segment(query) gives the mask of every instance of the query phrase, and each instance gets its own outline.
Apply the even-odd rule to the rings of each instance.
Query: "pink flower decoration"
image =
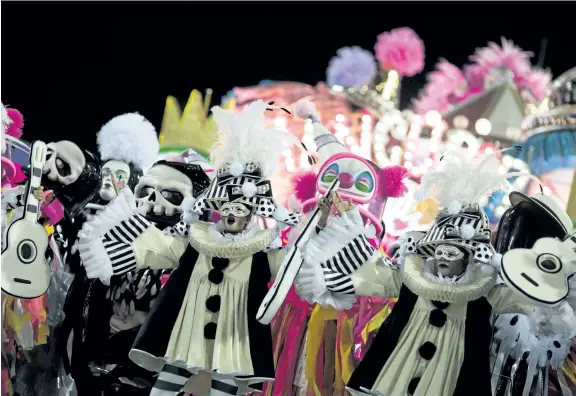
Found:
[[[379,35],[375,49],[375,54],[381,68],[385,70],[394,70],[398,72],[400,76],[405,76],[410,77],[422,71],[424,67],[424,43],[411,28],[403,27]]]

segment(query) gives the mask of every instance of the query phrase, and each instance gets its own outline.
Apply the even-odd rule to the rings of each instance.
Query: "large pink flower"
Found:
[[[410,77],[422,71],[424,67],[424,43],[411,28],[403,27],[379,35],[375,48],[375,54],[381,68],[385,70],[395,70],[402,76]]]

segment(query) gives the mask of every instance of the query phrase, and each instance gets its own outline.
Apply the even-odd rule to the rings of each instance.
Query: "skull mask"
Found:
[[[86,159],[81,149],[74,143],[70,141],[60,141],[47,144],[48,151],[46,161],[43,172],[49,180],[56,182],[62,185],[69,185],[77,181],[84,169],[86,164]]]
[[[179,219],[182,212],[181,205],[185,197],[192,197],[194,192],[193,184],[189,177],[183,173],[167,165],[159,164],[154,166],[141,178],[135,189],[136,200],[139,207],[145,208],[147,215],[151,220],[155,221],[176,223]]]
[[[116,195],[116,188],[122,189],[127,184],[131,174],[130,166],[126,162],[114,160],[109,160],[102,167],[102,185],[98,195],[105,201],[111,201]],[[114,182],[112,179],[114,176]],[[113,184],[116,183],[116,187]]]

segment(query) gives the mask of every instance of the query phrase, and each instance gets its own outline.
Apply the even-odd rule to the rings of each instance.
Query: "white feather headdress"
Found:
[[[265,112],[269,109],[276,108],[258,99],[245,107],[241,113],[223,109],[217,106],[212,108],[213,119],[218,123],[218,133],[216,142],[212,148],[210,157],[213,165],[217,170],[229,165],[231,169],[252,162],[259,165],[263,177],[267,178],[274,172],[278,157],[288,146],[295,145],[303,149],[298,138],[286,131],[265,128]]]
[[[497,190],[509,187],[508,178],[521,175],[517,173],[503,173],[499,170],[501,163],[496,154],[515,149],[519,149],[518,146],[490,153],[475,165],[470,164],[464,156],[457,152],[449,152],[445,154],[435,168],[422,177],[420,186],[415,193],[415,197],[419,202],[427,198],[434,198],[451,213],[458,213],[462,207],[472,204],[477,204],[484,197]]]
[[[144,117],[137,113],[128,113],[113,118],[101,128],[97,135],[97,140],[100,156],[103,161],[112,160],[124,161],[145,172],[156,160],[159,150],[159,145],[157,133],[153,125]]]
[[[3,154],[6,149],[6,132],[9,126],[13,121],[12,120],[8,115],[7,111],[5,107],[2,103],[0,103],[1,107],[1,121],[2,125],[1,140],[1,151]]]

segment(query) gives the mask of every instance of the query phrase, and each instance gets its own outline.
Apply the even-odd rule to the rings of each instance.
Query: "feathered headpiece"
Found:
[[[218,125],[218,132],[216,142],[212,148],[210,157],[214,167],[221,173],[225,167],[232,176],[239,176],[244,172],[245,164],[255,164],[260,170],[262,177],[267,178],[274,172],[278,157],[289,145],[295,145],[302,148],[300,141],[293,135],[286,131],[265,128],[265,111],[277,108],[259,100],[251,103],[243,109],[241,113],[223,109],[217,106],[212,108],[212,114]]]
[[[422,177],[420,186],[415,193],[415,197],[419,202],[427,198],[434,198],[451,214],[457,214],[466,206],[479,203],[481,199],[496,190],[509,186],[507,179],[513,176],[518,176],[518,173],[501,173],[499,169],[501,165],[497,155],[509,150],[515,149],[520,150],[518,146],[490,153],[476,165],[470,164],[464,156],[457,152],[448,152],[441,159],[434,170],[430,171]]]
[[[9,126],[12,121],[9,117],[6,109],[2,103],[0,103],[1,107],[1,121],[2,125],[1,140],[1,148],[3,154],[7,146],[6,145],[5,135]]]
[[[137,113],[128,113],[113,118],[101,128],[97,135],[97,142],[102,161],[113,160],[123,161],[144,172],[155,162],[159,149],[158,137],[154,126],[144,117]]]

